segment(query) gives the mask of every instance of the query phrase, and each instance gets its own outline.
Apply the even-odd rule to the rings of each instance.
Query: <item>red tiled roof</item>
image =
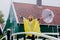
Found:
[[[22,18],[21,20],[20,16],[23,16],[27,18],[29,15],[32,15],[36,18],[40,18],[43,10],[45,9],[49,9],[53,11],[55,15],[53,22],[49,24],[60,24],[60,20],[59,22],[60,18],[59,20],[60,16],[60,8],[58,7],[46,6],[42,6],[42,8],[38,8],[38,6],[36,5],[30,4],[18,3],[14,3],[15,10],[18,18],[19,22],[22,22]],[[42,24],[47,24],[42,20],[40,20],[41,25]]]

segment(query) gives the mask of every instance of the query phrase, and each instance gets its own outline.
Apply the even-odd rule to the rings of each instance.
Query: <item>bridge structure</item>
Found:
[[[0,39],[1,40],[31,40],[29,37],[28,39],[26,35],[25,37],[26,34],[30,34],[38,36],[34,39],[37,40],[60,40],[59,38],[53,37],[48,35],[44,33],[31,32],[20,32],[12,34],[10,34],[11,30],[9,28],[7,31],[7,35],[6,35]],[[22,33],[24,36],[21,38],[19,37]],[[55,35],[58,34],[57,32]]]

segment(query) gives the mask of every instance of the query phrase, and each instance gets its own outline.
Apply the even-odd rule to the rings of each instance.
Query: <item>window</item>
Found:
[[[50,23],[53,22],[54,14],[52,10],[48,9],[44,9],[42,13],[42,15],[44,18],[44,20],[42,20],[46,23]]]

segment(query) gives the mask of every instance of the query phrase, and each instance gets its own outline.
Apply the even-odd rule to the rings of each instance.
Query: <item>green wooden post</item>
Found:
[[[7,40],[8,40],[12,39],[9,37],[11,36],[10,33],[10,29],[7,29]]]

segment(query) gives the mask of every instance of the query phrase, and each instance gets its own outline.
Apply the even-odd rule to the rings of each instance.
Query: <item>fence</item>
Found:
[[[58,30],[60,30],[60,27],[57,26],[57,30],[58,29],[57,32],[57,33],[41,33],[43,34],[32,32],[23,32],[15,33],[11,35],[10,36],[10,31],[12,30],[8,30],[7,33],[8,34],[0,39],[2,40],[13,40],[13,38],[15,35],[24,34],[33,34],[39,36],[37,37],[41,36],[39,37],[44,37],[43,40],[48,39],[53,40],[51,39],[56,40],[54,39],[58,40],[59,39],[51,36],[46,35],[46,34],[57,35],[59,38],[60,34],[60,32]],[[17,40],[19,39],[17,36]],[[24,40],[25,40],[25,39],[24,38]],[[58,33],[58,32],[59,32],[59,33]]]
[[[0,39],[3,40],[15,40],[12,38],[16,35],[23,34],[30,34],[37,35],[37,40],[38,40],[38,37],[44,37],[44,39],[43,40],[47,39],[50,40],[59,40],[59,39],[51,36],[45,35],[47,34],[42,34],[34,32],[23,32],[15,33],[11,35],[10,34],[10,30],[8,30],[7,33],[7,35]],[[22,40],[27,40],[25,38]],[[19,40],[18,36],[17,39],[18,40]]]

